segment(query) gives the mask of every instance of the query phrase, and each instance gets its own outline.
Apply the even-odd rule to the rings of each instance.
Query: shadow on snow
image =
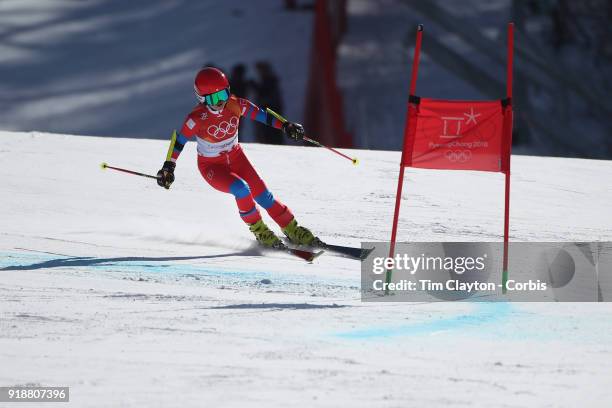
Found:
[[[27,265],[17,265],[0,268],[0,270],[8,271],[27,270],[33,270],[49,268],[72,267],[83,267],[104,264],[110,264],[122,262],[158,262],[177,261],[220,258],[235,256],[254,256],[260,254],[253,250],[244,250],[246,251],[213,255],[201,256],[186,256],[164,257],[124,257],[106,258],[84,257],[76,257],[52,259]]]
[[[248,303],[244,304],[239,304],[222,306],[210,307],[206,309],[259,309],[294,310],[317,309],[342,308],[349,307],[346,305],[341,305],[335,304],[323,305],[304,303],[265,303],[251,304]]]

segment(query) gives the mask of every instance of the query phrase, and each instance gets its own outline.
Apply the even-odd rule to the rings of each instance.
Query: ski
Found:
[[[355,259],[364,260],[372,252],[374,248],[361,248],[323,243],[318,247],[324,249],[337,253],[345,255]]]
[[[273,250],[285,252],[292,255],[300,258],[310,263],[311,263],[317,258],[325,252],[324,250],[314,251],[307,250],[303,249],[292,248],[288,246],[278,248],[270,247],[261,247],[265,250]]]
[[[315,251],[310,251],[306,250],[298,249],[287,247],[285,251],[300,258],[305,260],[310,263],[311,263],[317,258],[325,252],[325,251],[322,250],[314,252]]]
[[[320,241],[319,245],[306,247],[307,248],[327,250],[338,254],[347,256],[355,259],[362,260],[366,259],[369,254],[375,249],[373,248],[362,248],[346,246],[330,244],[328,244]],[[289,243],[288,239],[284,239],[285,243]]]

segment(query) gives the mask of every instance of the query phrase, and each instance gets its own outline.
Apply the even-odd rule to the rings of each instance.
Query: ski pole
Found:
[[[355,165],[359,165],[359,160],[356,158],[352,158],[331,147],[325,145],[317,141],[304,136],[303,138],[304,140],[313,144],[319,147],[325,148],[351,161]],[[265,109],[276,118],[283,123],[288,121],[283,117],[269,108]]]
[[[107,168],[126,173],[140,176],[155,179],[158,177],[150,175],[125,169],[120,168],[112,166],[110,166],[106,163],[101,163],[100,167],[101,167],[103,170]]]
[[[359,160],[356,158],[352,158],[346,155],[331,147],[326,146],[317,141],[304,136],[303,139],[317,146],[325,148],[349,160],[351,160],[354,165],[355,165],[359,164]]]

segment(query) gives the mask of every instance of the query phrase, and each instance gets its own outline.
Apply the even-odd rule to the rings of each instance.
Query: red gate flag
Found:
[[[504,128],[505,101],[457,101],[441,100],[413,97],[410,104],[408,122],[408,133],[405,138],[402,166],[433,169],[474,170],[499,172],[506,170],[501,166],[508,162],[502,159],[507,152]]]
[[[403,145],[390,245],[389,257],[394,258],[395,246],[405,167],[413,167],[433,169],[489,171],[496,172],[503,172],[505,176],[504,245],[502,276],[502,287],[505,294],[508,275],[509,208],[510,200],[510,160],[513,116],[512,105],[513,28],[513,23],[508,23],[508,32],[506,86],[506,98],[492,101],[442,100],[422,98],[415,94],[423,26],[418,26],[415,47]],[[392,270],[387,270],[386,282],[390,283]]]

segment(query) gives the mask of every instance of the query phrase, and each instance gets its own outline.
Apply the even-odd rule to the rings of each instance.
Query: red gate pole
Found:
[[[397,189],[393,222],[390,246],[389,257],[394,257],[395,253],[395,246],[397,233],[397,229],[403,184],[406,154],[407,154],[407,142],[409,131],[409,115],[411,107],[411,103],[409,99],[404,132],[404,138]],[[422,39],[423,25],[419,24],[417,28],[416,43],[413,60],[410,89],[409,96],[415,96],[416,84]],[[391,281],[392,270],[387,270],[385,280],[388,285]],[[385,291],[386,295],[389,292],[387,287]]]
[[[513,34],[513,23],[509,23],[507,34],[508,45],[507,54],[507,84],[506,95],[509,106],[504,109],[506,109],[505,115],[511,115],[504,127],[504,136],[505,142],[504,155],[508,155],[506,159],[507,163],[504,170],[505,178],[505,198],[504,221],[504,238],[503,259],[502,282],[502,293],[506,293],[507,289],[508,273],[508,257],[509,235],[509,217],[510,195],[510,170],[512,135],[512,101],[513,59],[513,45],[514,41]]]

